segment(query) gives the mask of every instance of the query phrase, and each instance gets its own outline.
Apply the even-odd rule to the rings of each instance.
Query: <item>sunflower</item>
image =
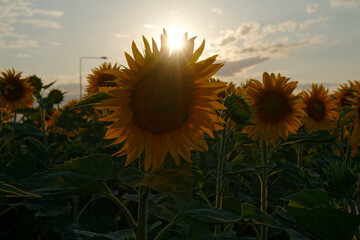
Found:
[[[114,75],[107,73],[107,71],[115,71],[119,72],[121,67],[116,64],[113,66],[109,63],[104,63],[98,68],[96,68],[92,69],[92,74],[89,74],[87,78],[88,78],[88,85],[86,89],[87,93],[89,94],[93,94],[99,91],[99,87],[112,87],[116,86],[116,82],[114,80]]]
[[[56,123],[61,114],[74,114],[76,115],[81,113],[81,111],[79,110],[71,110],[70,108],[80,102],[76,99],[72,99],[66,104],[61,108],[61,111],[56,111],[56,110],[50,113],[49,120],[49,124],[51,129],[55,132],[66,134],[68,138],[74,137],[79,134],[80,134],[86,130],[85,128],[79,127],[78,127],[74,129],[70,129],[62,127],[57,126],[59,125],[53,124],[54,121]],[[82,119],[86,120],[88,118],[87,115],[82,115]]]
[[[341,84],[339,88],[335,92],[333,96],[336,100],[335,102],[337,106],[339,109],[340,110],[345,106],[350,106],[351,104],[348,98],[353,96],[353,94],[352,90],[354,90],[355,86],[359,85],[360,83],[360,82],[356,81],[352,81],[348,80],[348,84]]]
[[[7,71],[1,72],[0,81],[1,84],[0,101],[4,107],[12,111],[14,110],[21,109],[25,108],[27,106],[31,106],[33,101],[32,96],[34,92],[34,88],[31,85],[28,79],[21,79],[21,72],[16,74],[14,69],[8,69]]]
[[[226,109],[219,101],[218,93],[226,89],[226,83],[220,82],[210,82],[209,78],[221,68],[223,64],[214,64],[216,55],[201,61],[196,62],[204,50],[205,40],[194,53],[194,38],[188,39],[186,33],[183,38],[185,46],[181,49],[170,53],[166,31],[161,36],[161,46],[159,50],[154,40],[152,40],[152,51],[147,40],[143,37],[145,49],[144,56],[140,52],[133,41],[132,45],[133,59],[129,54],[125,53],[129,67],[121,71],[116,77],[121,86],[112,88],[99,88],[113,98],[104,100],[95,107],[99,109],[111,109],[115,112],[100,120],[114,122],[109,128],[104,139],[116,139],[111,145],[126,142],[121,149],[113,155],[119,156],[127,155],[125,165],[127,166],[145,151],[144,166],[145,170],[149,169],[156,170],[162,165],[167,154],[169,152],[177,165],[181,164],[179,156],[191,163],[190,153],[192,149],[201,151],[208,148],[204,138],[204,133],[214,138],[212,131],[221,129],[224,122],[217,114],[217,109]]]
[[[299,101],[301,97],[298,95],[294,96],[293,92],[297,85],[297,82],[293,81],[289,82],[289,78],[282,77],[279,73],[277,77],[273,74],[269,75],[266,71],[263,75],[263,83],[253,78],[247,88],[247,93],[252,102],[253,117],[250,121],[255,125],[246,126],[244,129],[254,141],[256,140],[263,134],[265,140],[267,144],[270,142],[275,145],[279,135],[284,139],[287,139],[288,134],[291,133],[296,134],[297,130],[301,125],[301,118],[306,114],[303,110],[304,104]]]
[[[351,111],[347,114],[346,118],[349,119],[353,119],[353,129],[351,133],[350,140],[350,142],[352,146],[353,154],[355,153],[359,144],[360,136],[360,84],[358,84],[352,89],[357,91],[353,92],[353,97],[349,98],[348,97],[348,101],[352,103],[351,105],[352,107]]]
[[[322,84],[318,85],[319,84],[312,84],[312,89],[310,90],[304,91],[302,97],[304,102],[306,106],[305,110],[307,115],[304,119],[304,123],[306,127],[309,132],[313,132],[319,130],[328,130],[332,128],[335,124],[335,120],[338,114],[334,100],[328,93],[328,89],[325,89]]]
[[[234,93],[235,91],[235,86],[232,82],[228,82],[227,85],[226,89],[223,91],[219,93],[218,94],[221,99],[224,99],[228,96],[226,95],[230,95]],[[216,78],[209,78],[209,81],[212,82],[223,82],[220,79]]]

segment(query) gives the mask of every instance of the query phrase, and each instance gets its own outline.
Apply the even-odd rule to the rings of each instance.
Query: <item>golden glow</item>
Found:
[[[183,36],[185,32],[181,30],[181,28],[176,27],[172,27],[167,31],[168,37],[168,44],[171,52],[173,52],[173,50],[179,49],[183,47],[184,43],[183,38]]]

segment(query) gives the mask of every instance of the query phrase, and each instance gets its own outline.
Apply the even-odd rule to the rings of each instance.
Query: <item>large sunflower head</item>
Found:
[[[307,115],[304,119],[304,123],[306,127],[309,132],[313,132],[319,130],[328,130],[334,127],[336,116],[337,118],[338,112],[336,111],[336,107],[334,99],[328,94],[328,89],[325,89],[322,84],[318,85],[319,84],[312,84],[312,89],[310,90],[304,91],[302,97],[304,102],[306,106],[305,110]]]
[[[1,73],[0,80],[1,84],[0,93],[0,101],[4,106],[5,108],[13,110],[22,109],[32,104],[33,100],[32,96],[34,92],[34,88],[31,85],[28,79],[21,79],[21,73],[23,72],[15,73],[14,69],[9,69],[6,71]]]
[[[195,37],[188,39],[187,34],[183,36],[184,47],[171,53],[167,43],[168,39],[165,29],[160,37],[161,45],[160,50],[154,40],[152,40],[152,49],[146,38],[143,37],[145,52],[141,54],[133,41],[132,46],[133,57],[126,53],[125,54],[129,67],[114,75],[121,86],[115,87],[99,88],[113,98],[104,100],[95,107],[99,109],[111,109],[115,111],[101,120],[114,122],[108,129],[105,139],[116,139],[112,144],[125,142],[123,146],[115,155],[127,155],[125,166],[136,159],[141,153],[145,151],[144,166],[147,171],[151,166],[153,170],[157,169],[163,164],[166,154],[170,153],[176,164],[180,164],[180,156],[190,163],[190,149],[201,150],[207,149],[207,145],[204,139],[204,132],[213,138],[212,131],[222,129],[221,124],[225,122],[217,115],[217,109],[226,109],[219,101],[218,93],[226,89],[226,83],[220,82],[210,82],[209,78],[221,68],[223,64],[214,64],[217,56],[213,56],[202,61],[197,61],[204,50],[205,40],[198,49],[194,52],[194,43]]]
[[[88,85],[86,89],[87,93],[89,94],[93,94],[99,91],[99,87],[113,87],[117,86],[117,83],[113,80],[115,80],[114,75],[108,73],[114,71],[119,72],[120,68],[116,63],[113,67],[110,62],[109,64],[105,62],[97,68],[92,69],[92,74],[89,74],[87,78],[88,78]]]
[[[295,134],[301,125],[301,118],[306,114],[303,110],[304,104],[299,101],[300,96],[292,94],[298,83],[294,81],[289,82],[289,78],[282,77],[279,73],[277,77],[273,74],[269,75],[266,71],[263,75],[263,79],[262,83],[254,78],[247,88],[247,94],[252,102],[253,117],[250,121],[255,125],[246,126],[245,130],[253,140],[257,140],[262,134],[267,144],[270,142],[275,145],[279,135],[284,139],[287,139],[288,134],[291,133]]]

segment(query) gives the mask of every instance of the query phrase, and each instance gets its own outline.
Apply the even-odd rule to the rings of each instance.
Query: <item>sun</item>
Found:
[[[179,28],[175,27],[173,27],[169,29],[165,29],[167,30],[168,38],[168,42],[171,53],[174,50],[180,49],[182,48],[184,43],[183,38],[185,31],[183,31]]]

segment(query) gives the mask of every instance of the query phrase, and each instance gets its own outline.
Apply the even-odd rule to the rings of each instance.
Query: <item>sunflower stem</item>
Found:
[[[136,239],[139,240],[147,240],[147,214],[148,204],[149,188],[145,186],[141,186],[139,192],[138,214],[138,228],[136,234]]]
[[[261,194],[260,197],[261,203],[260,208],[263,212],[267,213],[267,189],[268,173],[267,164],[268,160],[267,155],[267,147],[266,143],[265,138],[262,138],[262,159],[260,173]],[[267,238],[267,227],[263,225],[262,225],[260,229],[261,240],[266,240]]]
[[[221,209],[222,207],[222,193],[223,175],[223,171],[225,154],[226,138],[226,134],[228,123],[227,123],[222,131],[221,138],[220,147],[220,151],[218,155],[217,177],[216,190],[216,198],[215,205],[216,203],[216,208]],[[215,234],[220,234],[221,230],[221,229],[220,225],[216,225],[215,228]]]
[[[185,221],[185,218],[176,219],[178,218],[178,215],[176,215],[169,224],[164,227],[157,235],[154,240],[160,240],[165,233],[166,232],[170,229],[175,225],[178,223]]]
[[[112,193],[110,189],[105,182],[103,185],[107,191],[102,191],[102,194],[109,198],[111,200],[118,206],[121,211],[125,216],[133,231],[136,232],[137,232],[137,224],[134,219],[131,213],[127,207],[115,196]]]
[[[350,166],[351,168],[352,156],[352,152],[351,137],[352,131],[352,127],[350,124],[349,130],[347,142],[347,146],[346,153],[345,162],[349,168]]]

